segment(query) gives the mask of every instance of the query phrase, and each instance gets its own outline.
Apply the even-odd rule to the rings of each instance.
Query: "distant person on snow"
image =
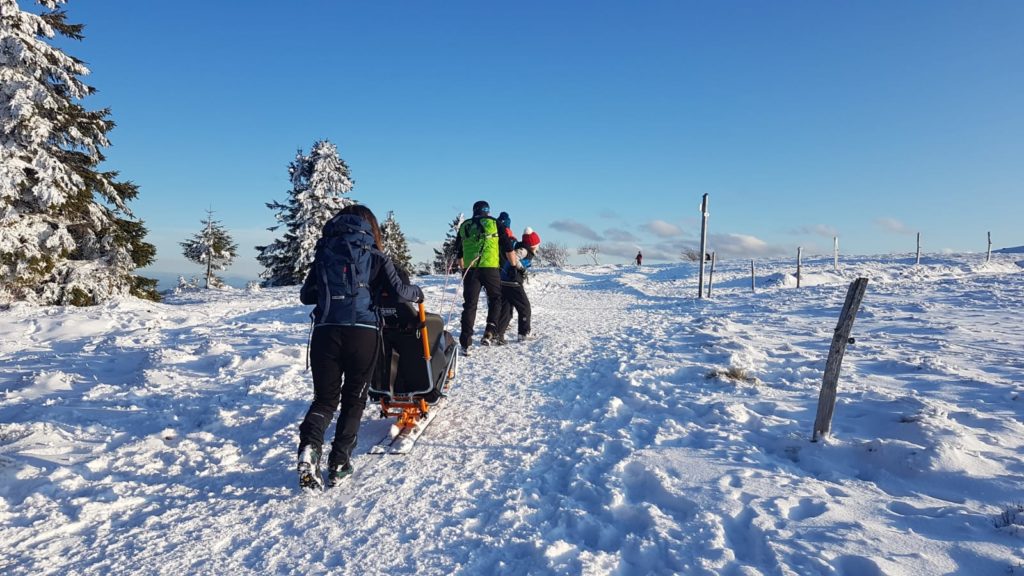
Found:
[[[314,261],[300,292],[302,304],[316,305],[312,313],[314,325],[310,341],[310,355],[314,392],[313,401],[299,428],[298,468],[300,488],[323,488],[320,465],[324,434],[340,404],[340,412],[328,462],[328,485],[332,487],[341,479],[352,473],[351,454],[356,444],[359,425],[367,400],[368,389],[376,363],[380,339],[378,317],[374,304],[385,290],[405,301],[423,302],[422,289],[402,281],[390,258],[379,249],[382,244],[378,222],[373,213],[364,205],[351,205],[344,208],[326,224],[316,246]]]
[[[488,305],[487,322],[481,344],[487,346],[492,345],[501,305],[501,285],[499,269],[501,253],[515,263],[514,241],[498,221],[489,215],[490,209],[488,202],[480,200],[473,205],[473,217],[462,224],[459,229],[456,244],[456,251],[459,267],[465,270],[464,283],[464,301],[461,319],[460,342],[463,355],[468,355],[471,345],[480,291],[482,286],[487,294]]]
[[[637,266],[641,266],[643,257],[641,251],[638,251],[637,256],[636,254],[635,261]]]
[[[527,271],[530,266],[540,244],[540,237],[532,228],[526,227],[521,241],[517,242],[515,251],[518,261],[518,266],[507,260],[502,263],[501,271],[502,283],[502,307],[497,330],[497,338],[499,342],[504,343],[504,334],[510,324],[513,313],[513,307],[518,317],[518,340],[522,342],[528,339],[531,331],[531,306],[524,287]]]

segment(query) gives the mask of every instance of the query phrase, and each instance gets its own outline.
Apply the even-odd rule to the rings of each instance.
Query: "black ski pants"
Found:
[[[518,334],[522,336],[529,335],[531,328],[531,306],[524,288],[521,284],[510,282],[502,282],[502,305],[497,327],[497,334],[503,335],[510,325],[514,309],[518,317]]]
[[[481,286],[485,289],[488,301],[487,324],[485,331],[485,337],[495,333],[501,307],[501,284],[499,268],[472,268],[466,271],[464,282],[464,302],[461,320],[460,345],[465,348],[471,345]]]
[[[324,435],[340,405],[340,413],[331,452],[328,461],[329,465],[343,465],[348,463],[357,441],[357,435],[362,415],[367,402],[367,392],[375,368],[380,342],[378,330],[367,327],[325,325],[314,328],[310,346],[310,363],[313,379],[314,399],[300,427],[300,452],[305,445],[322,446]]]

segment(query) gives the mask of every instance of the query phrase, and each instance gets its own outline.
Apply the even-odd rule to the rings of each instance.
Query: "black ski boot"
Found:
[[[313,445],[306,445],[299,448],[298,463],[297,468],[299,479],[299,486],[303,489],[308,489],[323,490],[323,482],[320,471],[320,466],[321,448]]]
[[[343,479],[351,475],[354,470],[350,462],[343,465],[330,465],[328,473],[328,488],[336,487]]]

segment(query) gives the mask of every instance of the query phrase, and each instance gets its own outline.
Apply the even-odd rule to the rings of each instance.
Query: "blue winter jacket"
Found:
[[[368,222],[360,216],[352,214],[344,214],[333,217],[324,227],[322,236],[317,245],[316,257],[300,291],[300,299],[303,304],[316,305],[312,315],[316,326],[329,325],[363,326],[377,328],[379,324],[376,303],[382,290],[389,290],[403,301],[423,302],[423,293],[418,286],[407,284],[401,280],[390,258],[375,247],[371,228]],[[368,285],[360,285],[355,296],[333,296],[322,293],[328,267],[344,265],[330,262],[332,251],[323,249],[330,243],[347,243],[361,264],[369,263]]]
[[[520,266],[520,269],[515,268],[508,259],[503,257],[500,272],[501,280],[503,284],[522,284],[525,278],[525,271],[531,266],[533,256],[527,250],[525,255],[520,253],[518,258]],[[523,246],[520,242],[516,242],[515,247],[517,250]]]

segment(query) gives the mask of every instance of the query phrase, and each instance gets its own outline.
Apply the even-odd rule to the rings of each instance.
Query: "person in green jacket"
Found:
[[[460,225],[456,247],[459,267],[465,271],[463,284],[464,302],[461,320],[460,344],[464,355],[468,355],[471,346],[478,303],[481,287],[486,290],[488,303],[487,323],[481,344],[487,346],[493,344],[501,307],[500,253],[504,253],[513,263],[517,262],[514,250],[514,240],[509,237],[502,224],[489,215],[490,209],[488,202],[480,200],[473,205],[473,217]]]

